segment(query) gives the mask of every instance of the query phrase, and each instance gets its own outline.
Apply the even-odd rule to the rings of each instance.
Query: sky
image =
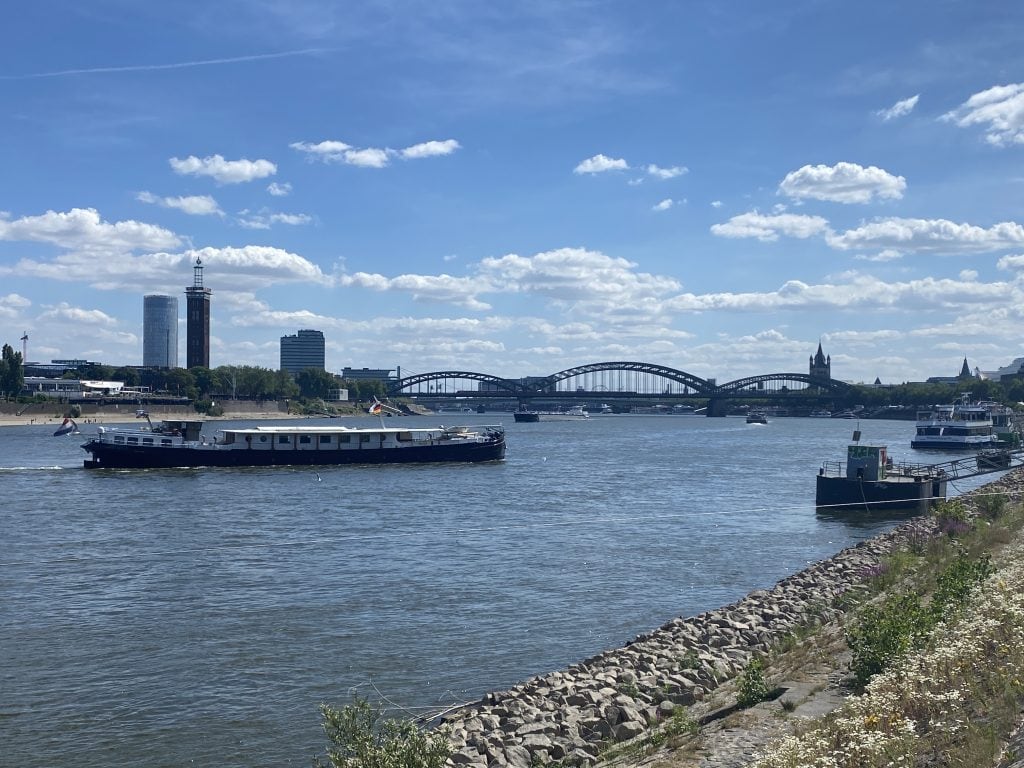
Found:
[[[141,365],[143,295],[161,292],[179,297],[179,363],[184,364],[184,293],[198,257],[212,295],[211,365],[279,366],[279,338],[305,328],[324,331],[327,367],[401,368],[404,375],[458,369],[509,377],[546,375],[579,365],[616,360],[657,363],[721,382],[762,373],[804,372],[820,341],[836,377],[851,382],[897,383],[958,374],[965,356],[972,369],[995,370],[1024,353],[1024,4],[1002,0],[865,0],[554,2],[252,0],[136,2],[132,0],[38,0],[6,9],[0,51],[0,341],[20,350],[24,333],[30,362],[75,357],[115,365]]]

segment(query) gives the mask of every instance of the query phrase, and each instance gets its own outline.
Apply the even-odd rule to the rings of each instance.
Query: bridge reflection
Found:
[[[389,395],[441,401],[461,398],[486,401],[509,400],[524,404],[539,400],[578,402],[678,403],[692,401],[707,401],[709,415],[720,415],[728,401],[748,399],[800,402],[811,405],[838,399],[852,390],[850,385],[819,374],[799,373],[772,373],[742,378],[720,384],[714,379],[705,379],[683,371],[651,363],[616,361],[578,366],[545,376],[530,376],[513,379],[475,372],[451,370],[417,374],[391,382]]]

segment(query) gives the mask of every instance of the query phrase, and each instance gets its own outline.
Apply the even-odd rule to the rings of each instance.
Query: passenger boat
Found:
[[[996,403],[984,402],[970,403],[969,394],[965,394],[956,402],[949,405],[938,405],[917,414],[915,437],[911,440],[911,447],[917,449],[976,450],[1007,446],[1015,441],[1012,423],[1012,410]]]
[[[751,424],[767,424],[768,422],[767,416],[762,412],[750,412],[746,417],[746,423]]]
[[[395,427],[370,427],[276,425],[219,429],[210,438],[203,434],[203,421],[166,420],[143,428],[101,428],[81,447],[92,456],[83,463],[86,468],[251,467],[256,466],[369,464],[448,462],[482,462],[502,460],[506,449],[504,428],[500,425],[423,428]]]

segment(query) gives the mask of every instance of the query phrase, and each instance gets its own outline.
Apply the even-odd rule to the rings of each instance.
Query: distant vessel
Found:
[[[767,424],[768,422],[767,416],[762,412],[749,412],[746,418],[746,423],[751,424]]]
[[[541,411],[521,409],[514,412],[514,421],[519,422],[558,421],[571,421],[588,419],[589,415],[583,406],[577,405],[569,408],[563,411]]]
[[[446,462],[483,462],[503,459],[506,448],[504,428],[500,426],[466,426],[426,428],[387,427],[357,428],[339,426],[263,426],[217,430],[214,437],[208,439],[201,431],[204,425],[202,421],[170,420],[144,428],[99,428],[99,433],[81,446],[92,456],[83,463],[86,468],[248,467],[253,466],[369,464]]]
[[[826,410],[813,410],[809,415],[810,417],[815,418],[831,418],[832,415],[830,411]]]
[[[917,416],[915,435],[911,442],[911,447],[917,449],[971,450],[1011,446],[1017,442],[1012,423],[1012,410],[996,403],[986,402],[971,402],[969,393],[965,393],[954,404],[934,406],[928,410],[919,412]]]

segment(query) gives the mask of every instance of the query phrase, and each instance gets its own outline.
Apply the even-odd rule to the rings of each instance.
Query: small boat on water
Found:
[[[746,423],[751,424],[767,424],[768,420],[766,414],[762,412],[750,412],[746,417]]]
[[[809,415],[812,418],[831,418],[832,416],[831,412],[827,410],[821,409],[811,411]]]
[[[582,405],[573,406],[563,411],[541,411],[521,409],[513,413],[514,421],[519,422],[560,421],[567,421],[584,420],[589,418],[589,414]]]
[[[914,437],[911,442],[911,447],[917,449],[936,449],[956,451],[974,451],[1000,447],[1012,447],[1016,442],[1012,420],[1012,410],[993,402],[971,402],[969,393],[965,393],[953,404],[937,405],[918,413]]]
[[[219,429],[209,438],[203,433],[204,421],[166,420],[143,428],[101,428],[81,447],[92,456],[83,463],[86,468],[142,468],[231,467],[497,461],[504,458],[506,447],[504,429],[501,425],[437,427],[433,428],[383,427],[361,428],[331,425],[315,426],[277,425]]]

